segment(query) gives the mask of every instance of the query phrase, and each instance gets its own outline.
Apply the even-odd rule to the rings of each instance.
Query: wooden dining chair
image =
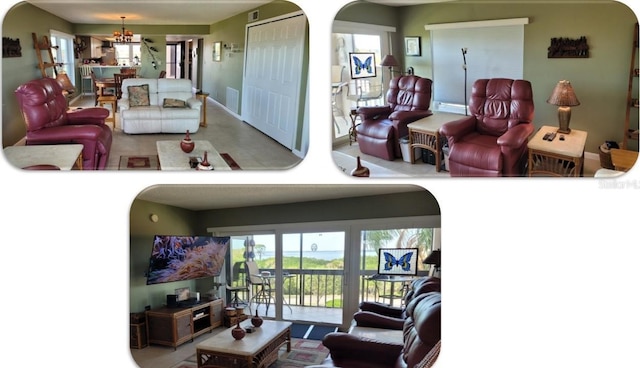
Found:
[[[99,88],[97,84],[97,79],[93,70],[92,69],[90,73],[93,86],[93,88],[95,92],[95,97],[94,106],[98,106],[99,101],[101,96],[102,97],[115,97],[115,89],[112,93],[109,89],[101,88]]]
[[[115,89],[117,100],[121,99],[122,93],[122,82],[124,79],[131,78],[135,78],[135,75],[130,73],[118,73],[114,74]]]

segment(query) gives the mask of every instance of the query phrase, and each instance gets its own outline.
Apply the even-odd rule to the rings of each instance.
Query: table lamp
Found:
[[[558,116],[559,128],[556,132],[566,134],[571,132],[569,126],[571,115],[571,106],[578,106],[580,104],[569,81],[561,80],[555,87],[547,102],[548,103],[558,106]]]
[[[429,264],[434,266],[436,271],[438,272],[440,271],[441,257],[441,251],[439,250],[434,250],[423,260],[423,264]]]

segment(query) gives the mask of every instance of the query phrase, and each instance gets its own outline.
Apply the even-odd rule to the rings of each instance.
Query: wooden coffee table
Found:
[[[291,322],[265,320],[262,325],[253,332],[248,334],[241,340],[235,340],[232,336],[231,331],[235,326],[225,330],[210,338],[196,345],[198,368],[205,367],[232,367],[255,368],[267,368],[278,359],[279,349],[286,344],[287,352],[291,351]],[[243,328],[252,326],[250,320],[239,323]]]
[[[179,140],[173,140],[169,141],[156,141],[159,161],[161,170],[193,170],[190,166],[189,161],[190,157],[197,157],[202,158],[206,150],[207,154],[207,160],[213,167],[215,171],[227,171],[232,170],[209,141],[200,140],[196,140],[194,149],[191,153],[186,153],[181,150]]]

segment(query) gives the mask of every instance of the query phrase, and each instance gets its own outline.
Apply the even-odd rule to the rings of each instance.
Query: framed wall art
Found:
[[[421,56],[421,40],[419,36],[411,36],[409,37],[405,37],[405,55],[408,56]]]
[[[212,58],[214,62],[218,62],[221,61],[222,43],[223,42],[214,42],[213,45]]]
[[[375,53],[363,52],[349,52],[351,79],[365,78],[376,77],[376,72]]]

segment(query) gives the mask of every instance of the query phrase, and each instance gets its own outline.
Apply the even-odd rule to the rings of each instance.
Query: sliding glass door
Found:
[[[345,254],[345,231],[329,231],[327,232],[311,232],[289,233],[283,234],[282,261],[283,281],[284,318],[300,321],[308,321],[319,323],[342,324],[342,313]],[[287,311],[291,313],[289,317]]]

